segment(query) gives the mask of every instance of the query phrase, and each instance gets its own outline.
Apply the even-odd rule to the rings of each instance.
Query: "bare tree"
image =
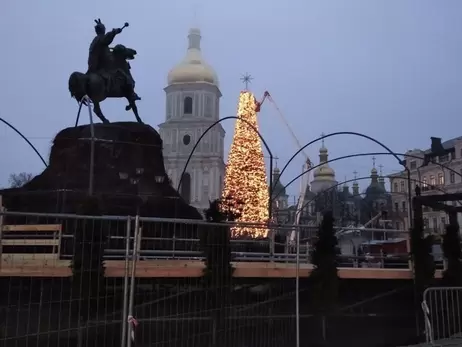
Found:
[[[10,174],[9,179],[9,184],[11,188],[19,188],[23,186],[30,181],[31,181],[34,176],[32,173],[20,172],[22,173],[16,174]]]

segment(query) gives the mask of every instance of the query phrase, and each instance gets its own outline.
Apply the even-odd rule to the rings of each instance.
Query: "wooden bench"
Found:
[[[40,224],[38,225],[2,225],[0,231],[0,249],[1,261],[0,266],[14,267],[19,266],[57,266],[65,264],[69,265],[69,261],[60,261],[60,255],[62,232],[62,226],[59,224]],[[18,247],[35,247],[34,253],[18,253]],[[8,247],[8,252],[4,249]]]
[[[62,277],[71,276],[70,260],[60,260],[62,233],[62,224],[16,225],[4,225],[4,217],[0,214],[0,276]],[[34,247],[34,252],[20,252],[20,247]],[[2,198],[0,194],[0,212],[6,211],[2,204]]]

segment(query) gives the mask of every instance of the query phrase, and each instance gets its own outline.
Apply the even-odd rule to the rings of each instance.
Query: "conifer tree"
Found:
[[[103,222],[99,220],[81,219],[77,219],[74,225],[74,253],[72,263],[72,304],[71,308],[73,316],[77,318],[82,327],[88,321],[104,311],[105,285],[104,269],[103,260],[105,244],[105,236],[103,233]],[[79,212],[80,215],[90,215],[95,216],[100,215],[99,203],[97,199],[93,197],[89,197],[81,204]],[[90,347],[97,346],[97,340],[93,337],[85,339],[84,347]],[[91,333],[85,329],[86,334]]]
[[[311,253],[311,261],[314,267],[310,277],[313,287],[314,302],[317,310],[323,313],[329,313],[335,306],[338,294],[339,279],[337,267],[337,262],[338,250],[337,245],[338,243],[334,228],[334,219],[331,212],[325,212],[323,219],[318,231],[317,238]]]
[[[216,224],[231,221],[236,217],[228,209],[222,208],[220,200],[211,201],[209,209],[205,211],[206,218],[212,225],[203,227],[200,238],[206,266],[204,272],[205,288],[210,293],[208,303],[208,310],[211,314],[212,324],[211,340],[210,345],[214,347],[222,346],[226,346],[230,336],[228,321],[229,309],[231,305],[233,268],[231,262],[231,247],[229,226],[223,224],[223,226]]]
[[[222,197],[230,202],[230,206],[236,205],[235,212],[240,209],[237,221],[256,223],[267,223],[269,216],[268,206],[269,204],[269,191],[267,182],[265,165],[261,142],[258,133],[257,115],[258,103],[255,99],[254,95],[248,91],[242,91],[240,95],[236,122],[233,140],[227,164]],[[230,229],[234,237],[241,236],[257,238],[258,237],[267,237],[267,229],[240,226]]]
[[[446,227],[446,231],[443,237],[442,247],[447,263],[447,267],[443,274],[443,280],[445,285],[450,286],[462,286],[462,264],[461,259],[462,255],[461,246],[461,241],[459,233],[459,228],[457,224],[450,224]]]

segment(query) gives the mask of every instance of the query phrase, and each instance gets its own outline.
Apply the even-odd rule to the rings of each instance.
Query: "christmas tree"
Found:
[[[258,104],[253,94],[244,90],[240,95],[238,111],[233,140],[228,160],[224,182],[222,206],[234,213],[237,222],[258,223],[267,223],[269,216],[268,211],[269,195],[263,153],[260,139],[258,134],[257,113]],[[247,226],[240,226],[231,228],[232,237],[250,237],[255,238],[266,237],[268,232],[267,228]]]

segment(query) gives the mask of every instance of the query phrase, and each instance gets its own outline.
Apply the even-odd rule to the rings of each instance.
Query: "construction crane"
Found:
[[[300,221],[300,218],[305,201],[305,196],[308,185],[310,181],[310,173],[308,172],[302,176],[300,187],[299,197],[298,198],[294,221],[294,225],[298,225]],[[268,91],[266,91],[263,96],[263,100],[267,99],[271,102],[279,116],[282,120],[289,131],[298,149],[302,148],[301,144],[288,122],[286,118],[283,114],[278,106]],[[305,151],[302,151],[303,156],[305,157],[305,161],[302,167],[302,172],[306,172],[312,167],[312,163]],[[290,239],[293,240],[295,239],[295,227],[291,234]]]
[[[308,185],[310,181],[310,173],[308,172],[307,174],[303,175],[301,180],[299,196],[297,202],[297,206],[295,214],[294,222],[294,226],[300,224],[300,219],[303,207],[305,203],[305,196]],[[302,148],[301,144],[284,115],[268,91],[265,92],[259,106],[267,99],[271,102],[278,114],[281,119],[290,133],[298,149]],[[384,217],[384,211],[380,211],[377,215],[373,216],[370,220],[358,229],[365,229],[375,222]],[[302,168],[302,172],[306,172],[312,167],[312,163],[308,156],[304,150],[301,152],[305,158],[305,162]],[[294,241],[296,233],[296,228],[294,227],[291,232],[290,241]],[[341,230],[336,234],[340,235],[346,230]],[[389,222],[386,219],[382,222]]]

